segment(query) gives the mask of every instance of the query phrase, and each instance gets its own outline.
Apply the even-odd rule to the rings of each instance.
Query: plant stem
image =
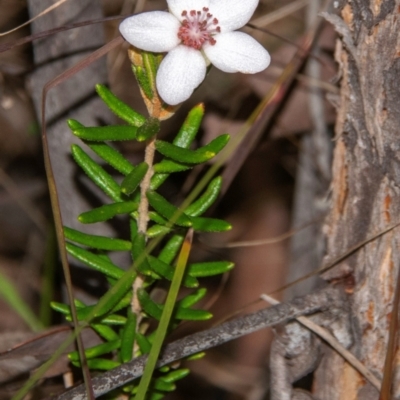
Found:
[[[146,234],[149,217],[148,214],[149,203],[146,194],[150,187],[151,178],[153,174],[153,166],[155,150],[155,138],[152,138],[148,143],[145,150],[145,156],[144,160],[149,167],[145,176],[140,185],[141,196],[140,197],[138,223],[138,233]],[[139,272],[132,286],[133,293],[131,305],[132,312],[137,316],[136,328],[138,331],[141,321],[141,306],[137,296],[137,292],[143,285],[145,278]],[[136,343],[135,345],[134,352],[136,351]]]

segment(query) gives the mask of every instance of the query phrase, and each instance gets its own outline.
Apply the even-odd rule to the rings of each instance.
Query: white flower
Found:
[[[125,19],[120,26],[120,31],[123,37],[132,45],[143,50],[153,52],[168,52],[160,65],[156,79],[157,90],[164,101],[171,105],[176,105],[188,99],[205,77],[207,65],[211,62],[215,66],[225,72],[257,73],[265,69],[270,63],[269,53],[252,37],[242,32],[233,32],[246,24],[250,19],[260,0],[167,0],[170,13],[161,11],[146,12]]]

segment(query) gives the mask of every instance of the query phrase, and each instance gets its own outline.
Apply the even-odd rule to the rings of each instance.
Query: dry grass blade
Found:
[[[34,21],[50,12],[58,7],[64,3],[69,0],[60,0],[54,4],[43,11],[34,17],[22,24],[8,31],[0,33],[0,37],[5,36],[22,28],[23,27],[28,25]]]

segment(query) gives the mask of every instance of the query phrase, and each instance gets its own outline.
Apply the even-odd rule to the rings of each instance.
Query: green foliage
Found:
[[[172,331],[182,320],[206,320],[212,317],[211,313],[198,307],[199,303],[206,294],[198,279],[225,273],[233,268],[233,263],[226,261],[204,262],[186,265],[186,261],[180,264],[175,260],[182,248],[187,231],[192,228],[194,232],[217,232],[230,230],[230,224],[222,220],[202,216],[216,200],[221,188],[221,178],[217,177],[212,180],[202,194],[184,209],[172,203],[157,191],[170,174],[187,170],[210,160],[224,148],[229,139],[228,135],[219,136],[208,144],[195,150],[190,148],[199,130],[204,113],[204,105],[198,105],[191,110],[172,143],[155,139],[155,147],[161,157],[153,166],[144,161],[134,166],[108,142],[130,140],[150,142],[160,130],[160,121],[155,118],[146,118],[133,110],[102,85],[96,85],[97,92],[110,109],[128,125],[97,127],[86,127],[73,119],[68,122],[73,134],[80,138],[90,151],[76,145],[72,145],[72,155],[76,162],[89,178],[94,183],[109,197],[110,203],[83,213],[79,216],[79,221],[84,224],[103,222],[119,216],[127,218],[130,228],[130,239],[112,238],[84,233],[65,226],[66,249],[73,258],[104,275],[109,282],[110,290],[94,305],[86,305],[80,302],[75,303],[78,319],[87,323],[97,332],[104,342],[85,351],[89,368],[100,371],[109,370],[140,355],[150,353],[154,366],[158,355],[154,348],[161,348],[165,335]],[[147,392],[146,399],[162,399],[166,393],[175,389],[175,382],[189,373],[188,369],[164,367],[158,371],[157,377],[148,376],[150,386]],[[134,71],[143,91],[150,100],[154,94],[154,77],[160,58],[145,52],[143,59],[146,68],[135,66]],[[109,259],[108,252],[129,252],[134,266],[127,271]],[[170,282],[175,291],[170,290],[166,300],[156,300],[151,294],[156,287],[166,287],[165,282]],[[135,382],[120,389],[132,398],[143,398],[142,388]],[[53,302],[51,307],[71,321],[71,309],[67,305]],[[146,232],[139,232],[138,221],[144,211],[147,217]],[[109,172],[92,157],[92,151],[114,170],[115,174]],[[81,365],[77,351],[69,354],[70,362],[77,367]],[[151,168],[152,174],[148,188],[144,193],[140,188]],[[151,209],[143,211],[139,206],[144,195]],[[182,284],[189,293],[177,300],[178,291]],[[135,300],[140,304],[140,314],[133,312],[131,303]],[[149,239],[156,237],[159,245],[156,252],[153,246],[149,246]],[[142,283],[134,294],[132,285],[139,276]],[[159,330],[150,329],[151,321],[159,321]]]

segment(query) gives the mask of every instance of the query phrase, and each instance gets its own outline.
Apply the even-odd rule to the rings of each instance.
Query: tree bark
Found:
[[[333,180],[331,186],[331,208],[325,226],[328,259],[334,259],[351,247],[398,221],[400,213],[400,169],[399,160],[400,91],[398,84],[400,73],[400,0],[350,0],[336,2],[341,16],[331,15],[326,16],[335,26],[341,37],[337,44],[336,58],[340,66],[341,80],[340,104],[336,126],[336,141],[333,164]],[[397,228],[364,246],[349,258],[324,275],[325,280],[344,283],[350,296],[353,343],[351,350],[378,378],[382,380],[390,320],[396,316],[391,315],[400,259],[399,251],[400,229]],[[378,392],[333,351],[327,349],[320,365],[315,374],[314,394],[319,400],[378,399]],[[400,399],[400,359],[397,355],[393,387],[393,399]]]

